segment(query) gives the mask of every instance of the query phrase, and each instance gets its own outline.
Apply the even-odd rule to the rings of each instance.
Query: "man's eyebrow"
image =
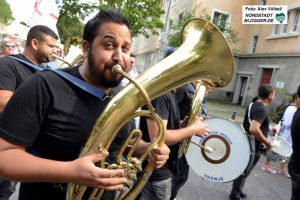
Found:
[[[111,35],[106,35],[102,38],[105,39],[111,39],[115,40],[115,37]]]

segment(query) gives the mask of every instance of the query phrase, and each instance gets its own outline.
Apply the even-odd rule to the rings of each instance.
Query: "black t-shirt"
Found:
[[[178,104],[180,111],[180,119],[182,120],[187,116],[189,115],[192,104],[193,97],[195,92],[195,90],[194,86],[190,83],[191,84],[187,84],[181,87],[177,88],[175,93],[178,103]]]
[[[290,167],[295,173],[300,174],[300,109],[298,108],[293,117],[291,128],[291,135],[293,144],[292,146],[293,152],[289,163]]]
[[[20,62],[8,56],[6,57],[1,57],[0,60],[0,89],[3,90],[15,91],[20,85],[34,73],[38,71],[32,68],[27,66]],[[22,59],[31,63],[26,57],[21,54],[18,54],[13,56]],[[0,113],[0,118],[1,116],[1,111]]]
[[[180,113],[177,100],[174,93],[172,92],[168,92],[152,101],[152,104],[155,109],[155,112],[164,120],[168,120],[167,129],[179,129],[180,127]],[[169,147],[171,151],[167,162],[166,165],[159,169],[154,170],[151,177],[150,176],[150,180],[164,180],[171,177],[172,173],[171,175],[170,170],[173,173],[177,170],[178,152],[180,142]],[[143,139],[146,141],[150,141],[149,136],[148,129],[145,117],[141,117],[140,126],[140,128],[143,133]]]
[[[257,121],[257,122],[261,123],[260,129],[264,135],[264,136],[268,137],[269,125],[268,111],[265,105],[264,105],[260,102],[254,102],[251,107],[250,114],[250,121],[253,120]],[[249,106],[246,110],[244,119],[243,124],[243,126],[246,132],[250,133],[249,130],[250,125],[248,117],[248,114]],[[261,145],[262,143],[256,139],[255,139],[257,144],[259,144]]]
[[[15,144],[30,147],[29,151],[38,156],[44,158],[62,161],[70,161],[76,159],[82,147],[85,143],[93,127],[96,120],[111,98],[107,98],[103,101],[83,90],[51,71],[45,71],[32,76],[20,86],[20,88],[16,91],[7,105],[0,120],[0,137]],[[52,183],[22,183],[19,195],[20,199],[27,199],[31,200],[38,199],[65,199],[65,192],[58,187],[54,187]],[[111,149],[116,150],[122,142],[122,138],[126,136],[132,126],[128,125],[124,126],[114,141]],[[66,72],[82,80],[77,67],[65,70]]]

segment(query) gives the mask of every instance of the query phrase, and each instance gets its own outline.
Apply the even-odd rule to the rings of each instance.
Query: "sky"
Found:
[[[32,12],[35,0],[25,0],[27,1],[21,0],[6,0],[10,5],[11,9],[13,13],[13,18],[14,16],[15,20],[8,28],[8,31],[11,33],[15,33],[19,34],[23,39],[22,34],[24,32],[26,36],[28,31],[27,28],[25,26],[18,24],[22,21],[26,21],[25,22],[29,19],[32,14]]]
[[[6,0],[8,4],[10,4],[11,9],[13,13],[13,18],[14,16],[15,20],[8,28],[8,32],[13,33],[17,33],[22,39],[26,39],[26,37],[28,30],[25,26],[20,24],[21,21],[23,21],[27,23],[33,14],[33,12],[34,4],[36,0]],[[92,2],[96,3],[99,1],[97,0],[79,0],[82,2]]]

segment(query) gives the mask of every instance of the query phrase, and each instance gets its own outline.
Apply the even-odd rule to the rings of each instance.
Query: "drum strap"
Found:
[[[249,105],[248,112],[248,116],[249,124],[251,124],[250,114],[251,108],[253,104],[253,102]]]

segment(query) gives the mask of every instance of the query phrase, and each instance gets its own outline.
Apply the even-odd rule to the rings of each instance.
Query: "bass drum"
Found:
[[[254,140],[248,137],[244,132],[240,126],[233,122],[222,118],[209,118],[202,121],[207,124],[210,131],[208,136],[204,138],[193,136],[188,150],[186,156],[187,161],[194,172],[207,180],[215,182],[228,182],[234,180],[243,173],[244,173],[250,163],[253,162]],[[199,145],[206,147],[213,151],[208,151],[203,148],[199,147]]]

